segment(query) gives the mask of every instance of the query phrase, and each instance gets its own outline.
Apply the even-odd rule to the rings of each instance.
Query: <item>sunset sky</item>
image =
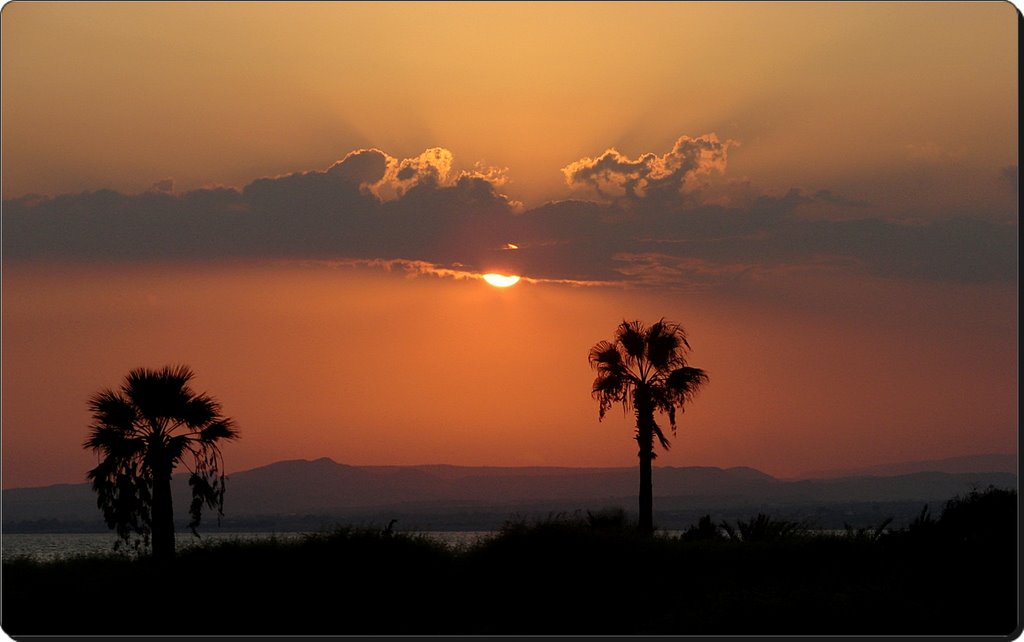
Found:
[[[1005,2],[943,3],[615,3],[84,3],[7,3],[2,15],[2,487],[83,482],[96,457],[81,447],[90,423],[86,400],[136,367],[187,363],[238,424],[243,438],[224,448],[229,473],[285,459],[329,457],[346,464],[635,466],[632,418],[614,410],[600,423],[586,354],[624,319],[679,321],[690,336],[692,364],[709,371],[710,383],[687,408],[670,451],[660,453],[655,465],[751,466],[782,478],[810,471],[1018,449],[1018,14]],[[480,279],[488,271],[523,276],[517,285],[499,290]]]

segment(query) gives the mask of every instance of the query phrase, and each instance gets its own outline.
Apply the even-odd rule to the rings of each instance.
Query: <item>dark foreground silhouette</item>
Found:
[[[1017,492],[991,489],[949,501],[937,519],[925,512],[905,530],[851,529],[843,536],[810,534],[800,525],[761,515],[729,525],[703,519],[678,538],[642,536],[619,512],[557,517],[538,523],[510,522],[493,538],[463,550],[452,550],[429,539],[393,532],[392,528],[345,528],[295,541],[230,542],[184,550],[169,569],[148,558],[84,557],[47,565],[19,559],[3,564],[3,630],[13,637],[22,635],[371,634],[709,634],[1010,635],[1018,628]]]
[[[180,465],[189,469],[191,530],[200,524],[204,505],[223,514],[225,485],[224,466],[220,449],[221,442],[237,439],[239,434],[233,420],[221,414],[221,404],[206,393],[197,393],[189,386],[195,374],[188,366],[178,365],[155,370],[140,368],[130,371],[119,388],[101,390],[88,400],[93,422],[84,446],[100,455],[100,463],[87,473],[106,522],[126,544],[134,537],[151,538],[153,558],[169,565],[175,556],[174,515],[171,487],[173,470]]]

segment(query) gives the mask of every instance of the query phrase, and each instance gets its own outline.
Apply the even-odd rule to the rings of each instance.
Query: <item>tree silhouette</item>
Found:
[[[153,558],[165,561],[174,557],[175,549],[171,478],[173,470],[181,463],[191,472],[189,480],[192,496],[189,527],[195,535],[204,505],[216,509],[222,515],[225,480],[219,442],[238,438],[238,433],[231,419],[222,416],[220,403],[205,393],[195,393],[188,385],[195,375],[187,366],[169,366],[159,370],[135,369],[126,376],[119,390],[105,389],[92,396],[88,402],[93,422],[84,446],[98,452],[100,463],[87,474],[97,495],[97,502],[109,527],[116,528],[118,536],[127,543],[133,534],[147,540],[151,537]]]
[[[684,412],[686,404],[709,379],[705,371],[687,365],[686,356],[690,348],[682,326],[661,319],[647,328],[639,321],[623,321],[617,328],[613,342],[601,341],[592,347],[589,356],[590,365],[598,372],[591,392],[599,403],[599,419],[603,418],[613,404],[622,403],[625,411],[633,410],[636,418],[636,440],[639,446],[640,479],[639,500],[639,530],[648,533],[653,532],[652,501],[652,461],[656,456],[653,443],[655,435],[663,448],[668,449],[670,444],[654,417],[656,411],[667,413],[674,436],[676,429],[676,411]]]

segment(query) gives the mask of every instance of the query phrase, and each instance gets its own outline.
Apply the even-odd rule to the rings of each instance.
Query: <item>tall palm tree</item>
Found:
[[[191,472],[189,483],[192,493],[190,528],[195,535],[204,505],[222,512],[225,482],[219,442],[238,438],[232,419],[222,416],[220,404],[207,394],[194,392],[189,385],[195,374],[186,366],[169,366],[158,370],[139,368],[128,373],[119,390],[105,389],[92,396],[88,402],[93,422],[84,447],[95,450],[100,458],[99,464],[87,473],[109,528],[116,528],[118,536],[126,542],[134,534],[152,542],[152,554],[155,559],[170,560],[175,552],[171,475],[181,463]]]
[[[709,379],[705,371],[687,365],[686,357],[690,347],[682,326],[662,319],[646,328],[640,321],[623,321],[617,328],[613,342],[601,341],[592,347],[589,356],[590,365],[598,372],[591,392],[599,403],[599,419],[603,418],[612,404],[621,403],[627,412],[632,409],[636,418],[636,440],[639,446],[640,478],[639,501],[639,529],[647,534],[653,532],[652,500],[652,461],[656,456],[653,442],[655,436],[666,451],[671,445],[654,416],[656,411],[667,413],[673,434],[676,430],[676,411],[684,412],[686,404]]]

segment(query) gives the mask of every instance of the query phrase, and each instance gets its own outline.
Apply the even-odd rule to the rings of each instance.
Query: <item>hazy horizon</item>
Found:
[[[1018,459],[1018,452],[987,452],[983,453],[970,453],[937,459],[915,460],[883,461],[856,467],[837,466],[830,468],[807,470],[791,475],[778,475],[770,471],[740,464],[727,466],[721,466],[711,463],[693,463],[680,466],[654,463],[653,468],[703,468],[727,470],[734,469],[751,469],[768,475],[780,481],[789,481],[835,477],[868,473],[875,469],[897,468],[926,463],[958,462],[962,460],[1010,457]],[[635,464],[600,466],[545,464],[510,466],[489,465],[485,463],[473,464],[453,464],[445,462],[428,462],[397,464],[372,462],[355,464],[325,457],[303,457],[276,460],[258,464],[242,469],[227,468],[226,474],[229,478],[233,475],[285,463],[304,462],[310,463],[326,459],[337,465],[361,468],[441,468],[491,469],[582,470],[635,470]],[[3,490],[10,490],[82,483],[87,483],[84,479],[77,482],[57,482],[28,486],[4,486]],[[187,475],[187,471],[177,469],[174,476]],[[970,472],[982,472],[972,468]],[[907,474],[900,472],[892,475]],[[889,473],[878,473],[884,476]]]
[[[659,450],[655,466],[747,466],[777,476],[1018,450],[1018,15],[1005,3],[294,3],[263,3],[11,3],[2,12],[2,488],[81,482],[97,457],[81,448],[89,427],[88,397],[118,384],[131,368],[186,364],[196,372],[195,388],[217,397],[242,434],[223,449],[228,474],[284,460],[328,458],[351,465],[637,466],[633,416],[615,408],[599,423],[587,351],[625,320],[679,322],[690,337],[689,363],[707,371],[711,380],[681,415],[670,451]],[[482,279],[489,272],[522,277],[509,288],[493,287]]]

